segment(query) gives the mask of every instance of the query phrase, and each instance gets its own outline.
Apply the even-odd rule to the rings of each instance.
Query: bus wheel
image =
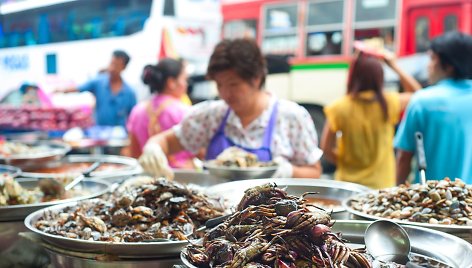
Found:
[[[302,104],[302,106],[306,108],[314,122],[318,137],[318,140],[320,143],[322,131],[325,123],[325,116],[323,111],[323,107],[319,106],[320,105],[306,104]],[[323,168],[323,173],[326,174],[330,174],[334,173],[336,166],[326,160],[323,155],[321,159],[321,163]]]

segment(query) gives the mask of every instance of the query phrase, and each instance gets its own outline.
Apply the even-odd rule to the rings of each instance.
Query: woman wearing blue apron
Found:
[[[313,121],[305,109],[294,102],[278,99],[263,89],[266,75],[266,69],[264,57],[256,43],[248,39],[236,39],[231,41],[225,40],[220,42],[216,47],[210,59],[207,72],[208,77],[216,82],[220,100],[203,102],[194,106],[189,114],[184,118],[180,124],[169,130],[152,137],[147,143],[139,160],[145,171],[158,176],[172,177],[172,171],[168,166],[166,156],[184,150],[197,153],[204,149],[206,153],[205,160],[214,159],[227,148],[235,146],[257,155],[259,161],[275,161],[280,165],[274,177],[295,177],[318,178],[322,172],[319,160],[323,152],[318,147],[318,139]]]

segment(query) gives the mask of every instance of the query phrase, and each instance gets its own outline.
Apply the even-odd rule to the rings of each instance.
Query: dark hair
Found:
[[[255,41],[250,39],[244,38],[245,39],[224,40],[217,44],[210,58],[207,70],[207,74],[210,79],[214,79],[214,77],[217,73],[228,70],[233,70],[245,81],[250,82],[252,79],[261,78],[261,83],[258,88],[262,88],[265,82],[266,72],[266,63],[261,51]]]
[[[130,57],[125,51],[121,50],[117,50],[115,51],[114,51],[112,55],[113,55],[113,57],[119,58],[123,60],[124,66],[126,67],[130,60]]]
[[[143,70],[142,77],[143,83],[149,86],[151,93],[159,92],[163,91],[167,81],[170,78],[177,78],[181,73],[184,67],[184,64],[182,60],[177,60],[169,58],[161,59],[157,65],[146,65]]]
[[[453,69],[452,79],[472,79],[472,36],[457,32],[448,32],[431,40],[431,50],[439,57],[440,63],[443,69],[450,65]]]
[[[350,66],[347,89],[347,94],[355,97],[361,92],[369,90],[373,90],[375,94],[376,98],[379,102],[383,111],[385,120],[388,120],[388,109],[386,101],[383,92],[384,75],[382,66],[380,62],[377,58],[365,54],[361,52],[356,59],[354,59]]]

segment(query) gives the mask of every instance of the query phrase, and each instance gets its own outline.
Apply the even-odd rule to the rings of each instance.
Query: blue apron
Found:
[[[211,160],[216,159],[218,155],[228,148],[234,146],[238,147],[248,152],[255,154],[261,162],[268,162],[272,160],[272,154],[270,148],[273,139],[273,135],[275,127],[277,117],[278,109],[278,105],[277,101],[274,105],[272,113],[266,129],[264,134],[262,146],[256,149],[244,147],[240,145],[236,144],[229,138],[225,136],[224,131],[230,111],[229,107],[217,131],[214,136],[213,136],[207,149],[206,160]]]

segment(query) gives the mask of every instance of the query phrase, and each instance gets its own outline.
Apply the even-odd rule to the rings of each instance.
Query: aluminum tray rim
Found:
[[[133,158],[124,156],[108,155],[87,155],[74,154],[70,155],[67,155],[59,161],[66,161],[69,163],[86,162],[90,162],[101,161],[105,163],[113,163],[126,165],[128,168],[111,172],[109,171],[98,171],[92,172],[91,176],[94,178],[122,177],[133,176],[142,173],[143,171],[137,160]],[[21,174],[26,177],[39,178],[54,178],[58,177],[62,173],[48,173],[26,172],[22,172]]]
[[[7,161],[26,160],[32,160],[45,158],[58,156],[62,156],[71,150],[71,146],[63,142],[59,141],[36,141],[32,142],[16,141],[12,140],[11,142],[16,142],[28,145],[36,144],[41,145],[46,145],[52,148],[46,152],[30,153],[17,154],[13,154],[9,156],[0,155],[0,160],[7,162]]]
[[[215,164],[211,162],[212,160],[208,161],[205,161],[202,166],[208,169],[208,170],[212,169],[217,170],[235,172],[263,172],[276,171],[278,167],[278,165],[269,166],[265,167],[249,167],[245,168],[235,167],[230,167],[215,165]]]
[[[0,174],[3,173],[7,173],[11,175],[12,177],[16,177],[20,175],[22,172],[20,168],[14,166],[8,165],[0,164],[0,170],[2,170],[2,172],[0,172]]]
[[[343,201],[343,207],[350,213],[357,216],[367,219],[371,221],[376,220],[387,220],[404,225],[408,225],[420,227],[425,228],[433,228],[436,230],[447,232],[448,231],[472,231],[472,226],[465,226],[452,224],[450,225],[436,224],[432,224],[419,222],[415,222],[398,219],[393,219],[382,217],[375,216],[373,215],[358,211],[351,207],[351,202],[356,201],[353,199],[366,196],[370,194],[378,192],[374,190],[366,193],[361,193],[351,197]]]

